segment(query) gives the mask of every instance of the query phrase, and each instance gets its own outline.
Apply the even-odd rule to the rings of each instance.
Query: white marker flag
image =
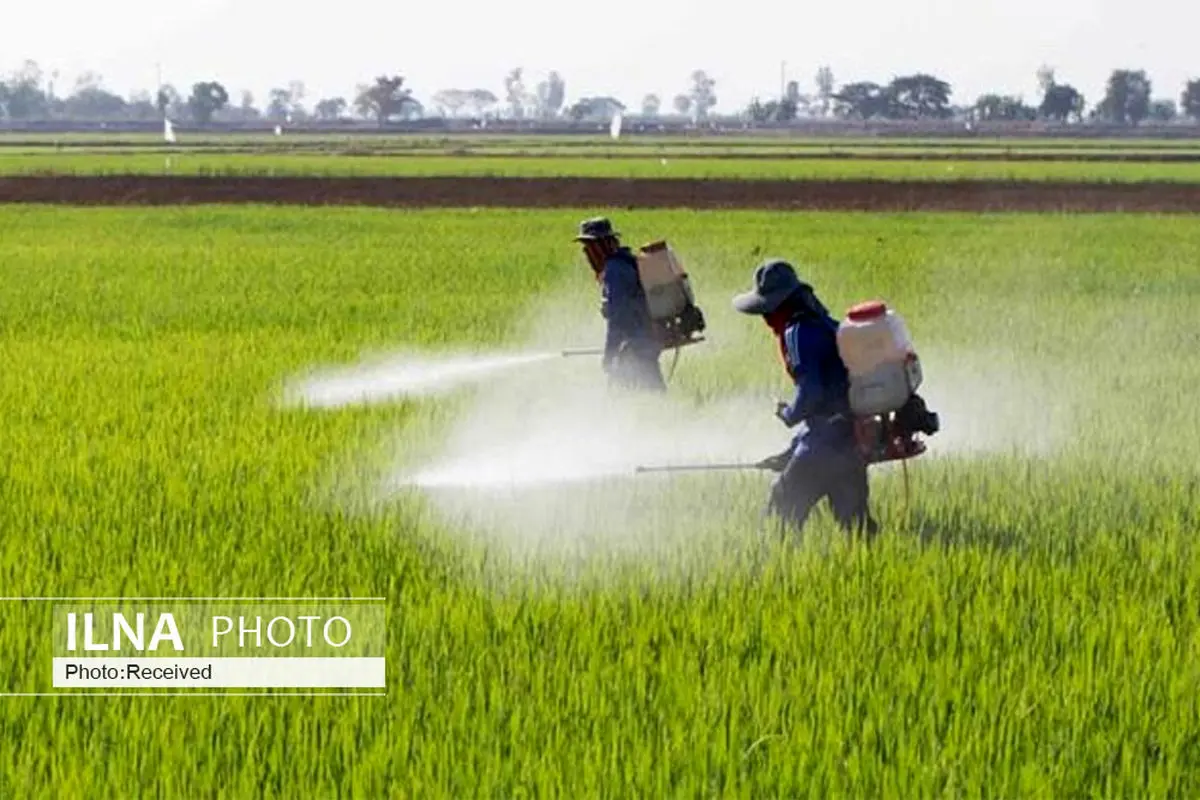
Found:
[[[622,125],[622,114],[619,110],[614,116],[611,122],[610,129],[610,134],[613,139],[619,139]]]

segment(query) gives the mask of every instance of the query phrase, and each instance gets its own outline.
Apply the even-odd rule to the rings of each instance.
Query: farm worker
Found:
[[[608,219],[601,217],[583,221],[575,240],[580,243],[597,280],[601,285],[601,313],[607,323],[607,330],[602,365],[611,382],[625,387],[661,391],[666,389],[659,362],[662,346],[656,334],[644,289],[640,281],[636,257],[629,248],[621,245],[618,234]]]
[[[834,517],[844,530],[874,535],[879,527],[869,514],[869,488],[866,462],[857,448],[848,396],[848,373],[835,344],[838,322],[832,318],[809,284],[800,281],[791,265],[783,260],[766,260],[754,272],[754,288],[733,298],[733,306],[739,312],[761,316],[776,336],[785,367],[797,390],[792,403],[778,402],[775,415],[789,428],[805,424],[786,450],[766,461],[779,474],[771,488],[767,512],[800,529],[815,505],[827,497]]]

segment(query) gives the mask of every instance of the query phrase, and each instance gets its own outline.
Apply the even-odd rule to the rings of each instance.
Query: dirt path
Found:
[[[0,177],[0,203],[39,203],[77,205],[163,205],[249,203],[311,205],[365,205],[387,207],[473,207],[626,209],[647,208],[905,211],[1070,212],[1119,212],[1200,213],[1200,185],[1154,182],[1103,183],[1099,182],[1004,181],[762,180],[434,177],[376,178],[145,176]]]

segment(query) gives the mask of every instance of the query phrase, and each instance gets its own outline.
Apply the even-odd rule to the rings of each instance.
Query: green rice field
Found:
[[[24,134],[15,131],[0,135],[0,175],[93,175],[146,174],[290,176],[489,176],[732,179],[1037,180],[1077,180],[1117,182],[1164,181],[1194,183],[1200,173],[1200,139],[904,139],[707,135],[685,136],[632,136],[614,142],[606,135],[426,135],[290,133],[282,135],[186,131],[173,146],[152,135],[128,133]]]
[[[1188,217],[611,211],[631,243],[665,236],[684,260],[709,323],[708,342],[682,351],[667,397],[647,400],[608,395],[595,359],[556,359],[447,393],[330,409],[281,405],[281,387],[311,369],[355,363],[373,353],[513,352],[599,344],[598,289],[570,237],[593,208],[553,211],[222,208],[0,207],[0,453],[0,585],[5,596],[386,596],[389,610],[387,697],[0,697],[0,798],[205,794],[224,796],[812,796],[1188,797],[1200,794],[1200,415],[1196,415],[1200,226]],[[587,462],[596,436],[660,447],[663,460],[695,453],[771,455],[790,435],[772,416],[775,400],[790,393],[776,345],[761,321],[734,314],[729,301],[767,255],[789,258],[836,314],[865,297],[883,297],[904,315],[926,367],[922,393],[943,422],[925,457],[872,472],[872,505],[885,530],[872,545],[845,541],[822,508],[801,535],[779,542],[759,525],[770,476],[756,472],[623,476],[495,496],[474,489],[380,491],[397,470],[419,469],[452,441],[477,465],[545,437],[560,456]],[[661,169],[657,162],[449,160],[179,156],[175,170],[536,169],[622,174]],[[50,693],[50,604],[0,600],[1,692]],[[851,165],[716,162],[670,162],[671,174],[846,175]],[[44,162],[75,171],[116,170],[104,157],[57,155]],[[120,157],[121,169],[162,170],[162,155]]]
[[[179,146],[255,146],[265,144],[289,147],[333,147],[351,145],[369,148],[417,150],[456,147],[483,149],[590,150],[602,148],[684,148],[718,152],[743,151],[782,152],[815,148],[857,149],[976,150],[1095,151],[1193,151],[1200,147],[1200,137],[1178,137],[1164,138],[1129,136],[1111,137],[1006,137],[822,136],[740,131],[661,135],[651,133],[623,134],[619,142],[611,141],[605,125],[597,125],[594,134],[473,133],[404,133],[376,132],[336,133],[324,131],[287,129],[279,139],[270,132],[219,132],[179,128]],[[160,132],[88,131],[57,133],[0,131],[0,147],[56,146],[107,147],[118,141],[128,146],[158,147],[164,143]]]
[[[332,155],[304,153],[224,154],[163,153],[81,154],[66,151],[54,154],[0,154],[0,175],[102,175],[147,174],[290,176],[454,176],[667,178],[690,179],[760,179],[1013,180],[1078,180],[1115,182],[1170,181],[1193,183],[1200,179],[1200,163],[942,161],[924,160],[790,160],[681,158],[519,158],[455,156],[404,157]]]

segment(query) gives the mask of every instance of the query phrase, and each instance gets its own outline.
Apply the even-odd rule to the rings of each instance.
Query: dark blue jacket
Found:
[[[817,314],[795,314],[783,330],[782,343],[788,371],[796,386],[795,398],[779,414],[789,428],[804,422],[807,430],[796,438],[812,445],[824,444],[842,446],[849,444],[853,431],[848,397],[849,387],[848,373],[837,349],[836,338],[838,322],[823,311]]]
[[[623,247],[607,258],[602,279],[602,313],[607,321],[607,330],[605,346],[605,360],[612,359],[621,345],[627,343],[634,354],[644,358],[657,358],[662,348],[655,334],[645,293],[639,278],[636,259],[628,248]]]

